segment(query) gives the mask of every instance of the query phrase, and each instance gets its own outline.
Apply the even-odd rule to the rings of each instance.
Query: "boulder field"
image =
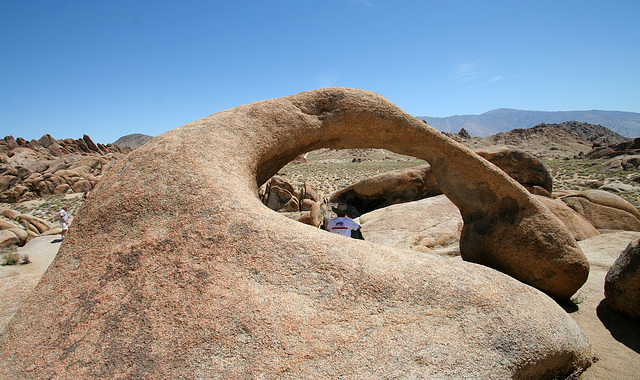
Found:
[[[570,233],[550,211],[501,170],[376,94],[363,90],[327,88],[236,107],[195,121],[153,139],[111,167],[77,217],[58,254],[27,301],[0,336],[0,378],[422,378],[546,378],[580,372],[592,362],[589,343],[584,333],[553,299],[523,281],[559,298],[568,299],[587,279],[588,263]],[[428,160],[443,192],[459,209],[464,221],[460,242],[462,256],[497,268],[508,275],[482,265],[396,249],[334,235],[287,218],[267,208],[258,198],[258,187],[299,154],[322,147],[380,147]]]
[[[37,140],[26,140],[22,138],[14,139],[11,135],[0,140],[0,202],[15,203],[47,196],[79,192],[92,189],[99,180],[110,163],[125,156],[132,149],[122,148],[112,144],[95,144],[88,135],[84,135],[82,139],[71,139],[57,140],[48,134]]]

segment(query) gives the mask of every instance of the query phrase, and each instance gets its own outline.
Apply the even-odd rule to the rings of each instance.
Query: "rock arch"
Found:
[[[34,294],[0,337],[0,374],[6,376],[153,377],[259,377],[444,377],[533,378],[571,372],[590,365],[589,346],[585,335],[553,300],[532,288],[488,267],[407,252],[335,236],[287,219],[267,209],[257,198],[257,187],[298,154],[322,147],[382,147],[429,161],[445,193],[459,207],[465,221],[461,249],[465,258],[491,265],[558,298],[568,298],[586,279],[589,267],[574,240],[550,213],[501,171],[376,94],[362,90],[328,88],[237,107],[195,121],[157,137],[115,165],[96,188]]]

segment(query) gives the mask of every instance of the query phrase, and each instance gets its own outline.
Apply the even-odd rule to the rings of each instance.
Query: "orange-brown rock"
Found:
[[[573,209],[590,221],[597,229],[603,229],[640,231],[640,212],[630,203],[619,196],[603,190],[588,190],[564,196],[561,199]]]
[[[318,148],[380,147],[429,160],[445,194],[459,207],[465,224],[461,238],[476,244],[460,244],[467,252],[477,249],[501,267],[525,266],[535,285],[552,285],[545,290],[562,298],[570,295],[587,272],[574,239],[561,223],[521,186],[486,161],[395,106],[380,95],[361,90],[330,88],[244,105],[197,120],[153,139],[112,166],[77,216],[56,257],[32,294],[0,335],[0,378],[193,378],[213,376],[223,378],[401,378],[536,378],[566,375],[588,366],[591,359],[587,337],[559,305],[540,291],[486,266],[385,247],[328,233],[287,218],[266,208],[257,196],[260,185],[299,154]]]
[[[360,223],[362,227],[362,232],[366,240],[391,247],[451,256],[459,255],[459,241],[463,223],[459,210],[450,200],[442,195],[411,202],[393,205],[364,214],[360,218]]]
[[[605,294],[608,306],[620,313],[640,322],[640,240],[632,243],[623,251],[615,262],[608,271],[605,281]]]
[[[19,239],[18,244],[20,246],[24,246],[29,238],[28,232],[23,229],[18,227],[14,227],[14,228],[7,229],[15,234],[18,238]]]
[[[321,210],[321,202],[314,202],[309,208],[309,212],[303,214],[299,221],[302,223],[314,226],[315,227],[320,227],[323,222],[323,216]],[[308,200],[310,199],[305,199]]]
[[[497,166],[521,184],[531,192],[540,190],[530,190],[534,187],[539,187],[545,189],[549,195],[552,191],[552,177],[542,162],[530,154],[520,149],[510,146],[500,146],[487,150],[475,152]]]
[[[20,240],[16,234],[9,230],[0,230],[0,248],[8,247],[9,246],[14,245],[18,245],[20,242]]]
[[[300,207],[298,198],[298,194],[290,183],[288,182],[282,177],[278,175],[274,175],[266,184],[263,202],[269,208],[276,211],[280,210],[290,212],[299,211]]]
[[[340,202],[345,203],[354,208],[358,211],[358,215],[394,204],[413,201],[436,195],[442,194],[441,190],[435,175],[431,170],[431,165],[419,166],[385,172],[363,180],[334,193],[329,197],[329,202],[335,203]]]
[[[572,234],[576,241],[581,241],[600,234],[596,228],[583,216],[568,206],[567,204],[560,200],[538,195],[536,198],[540,201],[557,217]]]

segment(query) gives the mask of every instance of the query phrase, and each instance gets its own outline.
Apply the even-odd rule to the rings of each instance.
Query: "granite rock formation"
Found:
[[[491,149],[479,151],[475,152],[497,166],[532,193],[543,192],[550,196],[552,192],[552,185],[553,181],[549,172],[542,162],[530,154],[520,149],[510,146],[498,146]]]
[[[376,175],[358,182],[334,193],[328,198],[331,203],[343,202],[358,211],[349,216],[355,217],[390,205],[417,200],[442,194],[436,177],[429,164],[419,166],[395,170]],[[532,193],[542,195],[551,196],[552,188],[552,177],[544,165],[537,159],[530,154],[511,146],[499,146],[489,150],[477,151],[476,153],[498,167]]]
[[[640,321],[640,240],[630,244],[621,254],[608,271],[605,281],[605,295],[609,306],[618,312],[632,319]]]
[[[363,180],[334,193],[329,198],[330,203],[344,202],[356,210],[350,217],[355,217],[394,204],[413,201],[442,194],[436,178],[432,172],[429,164],[386,172]]]
[[[380,95],[361,90],[330,88],[239,106],[190,123],[155,138],[112,166],[77,216],[57,256],[33,292],[0,336],[0,378],[204,378],[338,378],[342,377],[505,378],[543,378],[579,371],[591,362],[589,343],[580,328],[549,296],[506,275],[485,266],[403,251],[335,235],[287,218],[266,208],[258,198],[258,188],[294,157],[318,147],[382,147],[428,160],[445,194],[459,207],[465,223],[461,239],[462,254],[477,251],[502,269],[539,286],[544,277],[546,291],[565,299],[586,280],[588,267],[572,236],[544,206],[502,171],[395,106]],[[507,257],[514,255],[534,278],[524,277]]]
[[[566,195],[561,198],[562,200],[592,223],[595,228],[602,229],[640,231],[640,212],[630,203],[619,196],[603,190],[588,190]]]
[[[72,192],[81,192],[86,189],[91,190],[98,181],[108,164],[122,157],[132,150],[128,148],[121,148],[113,144],[104,145],[94,143],[89,136],[84,135],[82,139],[75,140],[71,139],[57,140],[47,134],[40,139],[28,141],[21,138],[15,139],[10,135],[0,140],[0,202],[14,203],[50,195],[57,195]]]

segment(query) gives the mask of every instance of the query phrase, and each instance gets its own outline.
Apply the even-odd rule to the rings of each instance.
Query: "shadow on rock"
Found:
[[[557,300],[558,305],[563,308],[566,312],[570,314],[578,311],[579,310],[579,306],[574,302],[570,300]]]
[[[606,299],[603,299],[599,304],[597,308],[597,316],[603,324],[609,331],[613,338],[638,353],[640,353],[640,324],[632,320],[613,311],[607,304]]]

